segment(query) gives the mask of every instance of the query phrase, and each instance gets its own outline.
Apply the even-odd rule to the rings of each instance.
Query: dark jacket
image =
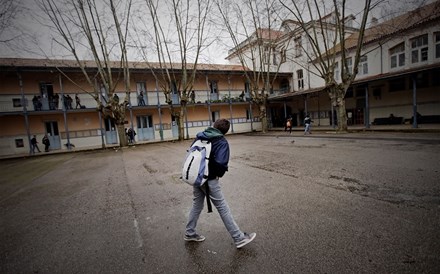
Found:
[[[222,177],[228,169],[229,155],[229,145],[223,134],[217,129],[212,127],[208,127],[205,131],[199,132],[196,136],[196,140],[207,140],[211,141],[211,152],[209,164],[209,172],[208,179],[214,179],[217,177]]]

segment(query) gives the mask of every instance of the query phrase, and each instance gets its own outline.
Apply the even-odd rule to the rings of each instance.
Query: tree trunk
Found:
[[[185,112],[186,106],[182,105],[180,109],[180,113],[178,121],[179,137],[179,141],[181,141],[185,139]]]
[[[262,125],[262,131],[263,133],[267,133],[268,131],[268,122],[266,110],[266,104],[264,103],[259,105],[260,114],[260,118]]]
[[[345,104],[345,100],[343,97],[339,96],[338,95],[337,102],[337,114],[338,128],[338,132],[346,132],[348,128],[347,127],[347,117]]]
[[[124,124],[116,124],[116,126],[118,134],[119,140],[119,144],[121,147],[129,145],[128,144],[128,142],[127,137],[125,132],[125,128]]]

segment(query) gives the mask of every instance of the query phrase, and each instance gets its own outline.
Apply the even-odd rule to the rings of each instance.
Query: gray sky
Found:
[[[54,58],[62,58],[67,55],[59,54],[63,51],[58,47],[54,47],[51,36],[51,31],[39,21],[38,16],[34,13],[39,9],[33,0],[14,0],[19,5],[22,12],[17,17],[10,27],[9,32],[2,32],[2,38],[7,37],[16,37],[16,34],[22,31],[26,34],[16,39],[15,43],[8,47],[4,43],[0,43],[0,57],[46,58],[44,57]],[[381,21],[382,16],[391,16],[394,14],[399,14],[423,3],[433,1],[425,0],[382,0],[381,6],[375,8],[370,14],[370,20],[373,15]],[[204,52],[204,58],[200,61],[203,63],[227,63],[224,59],[227,55],[228,48],[218,44],[214,44]],[[347,9],[346,14],[353,13],[359,21],[362,16],[364,2],[360,0],[347,0]],[[133,55],[129,58],[134,61],[137,57]],[[163,18],[171,16],[164,13]],[[87,55],[83,55],[86,60]]]

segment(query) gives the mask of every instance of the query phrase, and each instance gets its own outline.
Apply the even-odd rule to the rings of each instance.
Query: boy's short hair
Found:
[[[226,119],[219,119],[214,123],[213,127],[219,130],[224,136],[229,130],[230,126],[230,122]]]

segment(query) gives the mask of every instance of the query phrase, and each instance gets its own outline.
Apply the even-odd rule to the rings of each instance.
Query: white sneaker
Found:
[[[241,248],[249,243],[256,237],[256,233],[249,233],[251,234],[244,233],[244,238],[242,240],[235,243],[237,249]]]

